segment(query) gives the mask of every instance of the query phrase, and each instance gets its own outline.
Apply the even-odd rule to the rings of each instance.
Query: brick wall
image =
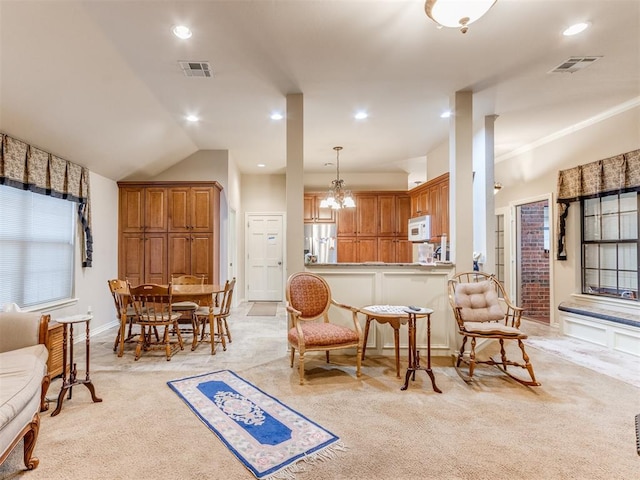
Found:
[[[550,311],[549,252],[544,250],[544,208],[547,204],[546,200],[525,205],[520,206],[521,229],[520,252],[520,276],[521,282],[519,304],[524,310],[524,316],[549,323]]]

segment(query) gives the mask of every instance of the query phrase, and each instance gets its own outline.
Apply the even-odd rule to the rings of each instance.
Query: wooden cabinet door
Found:
[[[357,242],[357,262],[374,262],[378,261],[378,239],[374,237],[372,238],[366,238],[358,237]]]
[[[213,233],[196,233],[191,235],[191,262],[190,269],[191,275],[199,276],[204,275],[205,277],[205,282],[213,282]]]
[[[407,195],[398,195],[396,198],[396,217],[397,221],[396,228],[396,233],[400,240],[405,240],[408,238],[408,222],[411,215],[411,198]]]
[[[145,192],[144,213],[145,211],[144,230],[146,232],[166,232],[168,225],[168,205],[166,189],[161,187],[145,187]]]
[[[447,180],[439,185],[440,209],[441,223],[440,221],[441,229],[441,233],[445,235],[449,236],[449,182],[447,177]]]
[[[144,260],[145,250],[144,246],[145,242],[143,234],[139,233],[124,233],[120,236],[119,255],[119,278],[129,281],[131,285],[138,285],[144,283],[144,270],[145,264]]]
[[[168,230],[174,232],[180,232],[178,231],[188,232],[190,223],[189,218],[189,207],[190,187],[173,187],[168,189],[168,212],[169,216],[168,221]]]
[[[191,275],[191,235],[187,233],[170,233],[168,236],[168,279],[170,280],[172,276]]]
[[[396,239],[396,263],[413,263],[413,243],[405,239]]]
[[[337,263],[355,263],[358,261],[357,256],[357,239],[354,237],[339,237],[336,242],[337,246]]]
[[[442,233],[441,223],[442,223],[441,215],[440,200],[438,185],[433,185],[429,190],[429,208],[431,224],[431,239],[437,241]]]
[[[378,238],[378,261],[389,263],[396,263],[396,248],[397,240],[394,238]]]
[[[167,254],[167,234],[153,233],[145,235],[144,246],[144,282],[149,283],[164,284],[168,283]]]
[[[356,236],[356,208],[344,208],[339,210],[338,209],[337,220],[337,236]]]
[[[315,195],[304,195],[303,204],[303,219],[305,223],[313,223],[315,219]]]
[[[356,195],[356,216],[357,226],[356,230],[358,236],[377,236],[378,232],[378,219],[379,221],[378,210],[377,195]]]
[[[145,189],[141,188],[128,187],[126,188],[121,188],[119,192],[119,219],[121,232],[142,232],[144,229],[144,211]]]
[[[336,223],[336,210],[326,207],[320,207],[321,203],[327,194],[305,194],[303,206],[303,218],[305,223]]]
[[[378,235],[381,236],[395,236],[397,232],[397,225],[398,221],[396,209],[396,195],[392,194],[388,195],[378,195],[379,224]]]
[[[315,198],[315,221],[318,223],[336,223],[336,212],[333,208],[325,207],[320,206],[323,199],[325,198],[326,194],[318,194]]]
[[[193,187],[190,189],[189,202],[189,225],[191,233],[200,232],[213,232],[213,187]]]

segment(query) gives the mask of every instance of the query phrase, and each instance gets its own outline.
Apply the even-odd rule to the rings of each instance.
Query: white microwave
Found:
[[[431,237],[430,232],[430,216],[426,215],[409,219],[408,230],[408,240],[412,242],[424,242],[429,241]]]

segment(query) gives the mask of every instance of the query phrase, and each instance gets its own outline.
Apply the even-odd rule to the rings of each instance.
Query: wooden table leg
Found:
[[[419,352],[417,349],[416,338],[416,313],[408,313],[409,319],[408,323],[409,335],[409,344],[408,353],[409,363],[405,378],[405,382],[401,389],[402,390],[407,390],[410,376],[415,381],[415,372],[418,370],[425,370],[430,378],[434,392],[441,393],[443,392],[436,386],[435,377],[431,368],[430,326],[430,314],[427,314],[427,367],[421,367]]]
[[[124,347],[126,331],[127,322],[128,318],[127,317],[126,307],[125,305],[120,313],[120,327],[119,346],[118,357],[122,357],[124,353]]]
[[[364,336],[363,340],[362,353],[361,360],[364,360],[365,358],[366,347],[368,336],[370,326],[370,322],[374,319],[367,315],[366,320]]]
[[[397,378],[400,378],[400,366],[399,343],[399,324],[398,327],[393,326],[394,330],[394,339],[395,353],[396,375]]]

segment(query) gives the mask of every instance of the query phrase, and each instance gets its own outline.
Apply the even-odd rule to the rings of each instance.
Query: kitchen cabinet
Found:
[[[338,237],[337,242],[337,259],[338,263],[356,263],[373,262],[378,261],[378,249],[377,238],[373,237]]]
[[[213,198],[214,192],[214,187],[193,187],[184,186],[178,187],[168,188],[168,201],[169,221],[168,230],[174,232],[209,232],[213,231],[213,220],[214,216],[211,210],[215,203]]]
[[[308,193],[304,195],[303,213],[304,223],[336,223],[336,210],[326,207],[320,207],[322,200],[326,197],[326,193]]]
[[[119,213],[118,274],[120,279],[126,279],[133,285],[144,283],[167,284],[173,275],[205,275],[208,283],[219,283],[219,207],[221,186],[215,182],[119,182]]]
[[[449,235],[449,174],[446,173],[427,182],[413,189],[409,192],[411,200],[411,209],[412,217],[426,215],[430,215],[431,229],[430,233],[432,242],[436,242],[440,241],[441,235]]]
[[[388,237],[386,238],[378,237],[378,261],[386,263],[412,263],[413,259],[413,244],[406,239]]]
[[[357,234],[356,211],[357,207],[355,208],[343,208],[337,211],[337,236],[339,237],[343,236],[348,237],[355,237]]]
[[[406,245],[400,246],[400,241],[407,241],[408,229],[408,220],[410,216],[411,200],[407,192],[359,192],[354,194],[356,204],[356,208],[347,208],[338,210],[337,216],[338,256],[338,263],[386,262],[390,263],[401,262],[412,262],[412,250]]]
[[[355,210],[356,210],[357,234],[359,236],[370,236],[374,237],[378,235],[378,226],[379,218],[378,209],[378,195],[372,194],[355,194],[356,205]]]
[[[408,237],[408,221],[410,217],[410,197],[406,194],[382,194],[378,196],[379,224],[378,236],[385,236],[404,237]]]

